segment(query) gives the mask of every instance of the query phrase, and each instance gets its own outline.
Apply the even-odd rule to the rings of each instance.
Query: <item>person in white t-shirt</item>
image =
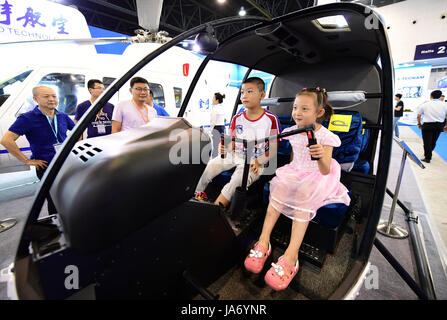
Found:
[[[418,127],[421,129],[422,133],[424,148],[424,159],[420,160],[430,164],[432,153],[436,145],[437,140],[441,132],[445,131],[445,121],[447,113],[447,108],[446,104],[439,100],[442,94],[440,90],[431,91],[430,100],[422,104],[418,107],[417,116]],[[421,118],[423,119],[423,123],[421,123]]]
[[[217,92],[213,96],[213,106],[210,115],[210,131],[212,134],[213,143],[213,147],[212,158],[216,157],[218,154],[218,147],[220,143],[220,135],[225,133],[225,112],[222,105],[225,94]]]
[[[122,101],[117,104],[114,109],[112,119],[112,134],[118,132],[136,128],[148,123],[157,116],[157,110],[146,103],[149,93],[149,84],[146,79],[139,77],[134,77],[130,83],[131,88],[129,90],[132,95],[132,99],[130,100]]]
[[[251,77],[243,82],[241,90],[241,100],[246,110],[234,116],[231,122],[230,129],[230,135],[237,138],[246,139],[250,141],[267,137],[280,133],[280,129],[278,120],[276,116],[262,108],[260,104],[261,100],[265,97],[265,84],[263,80],[256,77]],[[208,199],[204,191],[213,178],[222,172],[237,167],[232,176],[230,182],[225,185],[214,203],[226,207],[229,205],[237,187],[241,186],[246,152],[241,142],[232,142],[230,150],[221,144],[220,147],[220,152],[226,154],[226,158],[217,157],[210,160],[201,177],[197,186],[195,195],[196,199],[203,200]],[[277,146],[277,141],[273,141],[257,144],[251,157],[250,170],[248,177],[247,186],[258,180],[263,171],[265,164],[276,154]]]

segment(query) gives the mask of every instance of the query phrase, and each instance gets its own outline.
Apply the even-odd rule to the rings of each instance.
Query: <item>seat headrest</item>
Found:
[[[366,92],[362,91],[332,91],[327,93],[328,97],[328,101],[332,103],[335,102],[347,102],[360,103],[366,101]],[[261,106],[279,106],[281,102],[290,102],[294,101],[294,97],[285,98],[277,97],[272,97],[270,98],[266,98],[261,100]]]

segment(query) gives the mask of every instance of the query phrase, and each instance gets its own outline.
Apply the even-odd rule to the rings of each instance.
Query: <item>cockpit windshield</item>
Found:
[[[14,77],[10,78],[10,79],[0,83],[0,106],[19,88],[23,82],[29,75],[32,71],[33,70],[28,70]]]

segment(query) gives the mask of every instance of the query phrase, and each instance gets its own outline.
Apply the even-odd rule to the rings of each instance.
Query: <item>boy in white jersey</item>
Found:
[[[241,100],[246,110],[234,116],[231,122],[230,131],[230,135],[237,138],[242,138],[250,141],[263,138],[280,133],[280,129],[278,120],[276,116],[262,108],[260,104],[261,100],[265,97],[265,85],[263,80],[256,77],[251,77],[243,82],[241,90]],[[222,172],[230,169],[236,167],[229,183],[224,186],[219,196],[215,201],[216,206],[220,204],[226,207],[229,205],[237,187],[241,186],[246,151],[241,143],[237,142],[232,142],[230,150],[220,144],[220,152],[225,154],[226,158],[217,157],[210,160],[196,188],[196,198],[201,199],[208,199],[204,191],[213,178]],[[266,143],[261,143],[257,145],[252,156],[248,178],[247,187],[259,178],[263,171],[264,165],[276,154],[277,148],[277,141],[271,141]]]

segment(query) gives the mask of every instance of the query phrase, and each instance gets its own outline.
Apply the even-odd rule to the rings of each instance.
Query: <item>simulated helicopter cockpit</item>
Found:
[[[19,299],[67,299],[75,296],[87,299],[217,299],[347,299],[363,275],[372,247],[385,193],[392,139],[392,62],[384,26],[377,15],[365,6],[349,3],[338,3],[305,9],[270,20],[257,17],[229,18],[207,23],[183,33],[149,54],[107,89],[80,121],[51,164],[31,208],[14,264],[15,283],[11,284]],[[275,293],[262,282],[262,275],[248,274],[243,267],[244,259],[259,235],[268,205],[269,184],[274,174],[274,170],[248,187],[243,183],[242,194],[228,210],[193,198],[195,188],[206,166],[203,155],[210,152],[211,139],[201,128],[191,125],[183,116],[208,64],[214,61],[233,63],[247,68],[244,80],[256,69],[275,76],[262,103],[266,109],[278,116],[283,129],[294,124],[291,115],[294,95],[304,87],[325,87],[335,112],[326,126],[341,138],[342,146],[334,150],[333,157],[343,166],[341,181],[349,191],[351,202],[349,206],[337,204],[322,207],[310,223],[300,250],[300,270],[287,289]],[[205,58],[197,71],[176,117],[158,118],[139,128],[102,137],[77,141],[80,135],[104,104],[143,67],[156,57],[185,39],[195,38],[199,34],[204,41]],[[283,254],[290,236],[290,220],[281,216],[271,239],[273,261]],[[244,20],[251,21],[252,25],[218,43],[212,36],[222,26]],[[206,191],[214,199],[231,174],[223,172],[211,182]],[[39,218],[42,206],[49,191],[58,210],[58,214]],[[291,149],[281,140],[276,157],[278,167],[289,161]],[[67,266],[75,266],[80,276],[78,287],[67,286]],[[343,16],[346,22],[343,27],[325,24],[323,17]],[[239,110],[240,93],[233,103],[233,116]]]

